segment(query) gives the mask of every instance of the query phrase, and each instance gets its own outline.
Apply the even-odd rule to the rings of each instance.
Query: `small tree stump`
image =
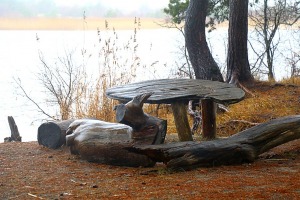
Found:
[[[69,125],[75,120],[71,119],[70,120],[66,120],[59,122],[47,122],[40,125],[38,129],[37,139],[39,144],[52,149],[56,149],[62,146],[66,143],[66,129],[67,131]]]
[[[21,142],[21,137],[19,133],[18,128],[13,117],[12,116],[8,116],[8,122],[10,127],[11,133],[11,137],[8,137],[4,139],[4,142],[8,142],[15,141]]]

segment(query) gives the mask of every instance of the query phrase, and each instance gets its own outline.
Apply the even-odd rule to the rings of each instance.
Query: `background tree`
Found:
[[[256,40],[262,47],[263,51],[258,51],[259,48],[253,48],[254,52],[256,53],[258,58],[256,63],[259,65],[258,69],[262,66],[266,67],[269,81],[275,81],[274,68],[274,60],[279,50],[277,46],[281,43],[279,35],[280,28],[284,26],[292,26],[299,20],[300,16],[300,1],[292,0],[279,0],[275,1],[270,5],[270,1],[264,0],[259,4],[255,4],[255,2],[251,4],[253,8],[252,12],[250,12],[250,18],[254,23],[254,31],[256,36]],[[262,69],[259,70],[262,71]]]
[[[217,64],[212,56],[206,40],[205,25],[208,7],[208,0],[204,0],[200,1],[196,0],[190,0],[188,8],[186,14],[185,29],[184,27],[185,35],[185,40],[190,60],[194,70],[197,79],[205,79],[212,80],[223,81],[223,77]]]
[[[176,0],[170,0],[170,1],[167,8],[164,8],[164,13],[166,13],[167,17],[164,24],[159,24],[163,27],[170,28],[174,28],[178,30],[181,34],[183,36],[183,40],[185,38],[184,29],[185,14],[189,3],[189,0],[184,1]],[[186,47],[185,43],[183,43],[183,46],[180,42],[179,51],[180,57],[184,59],[184,63],[179,64],[176,74],[179,74],[180,77],[184,77],[186,76],[190,78],[191,80],[194,76],[194,75]]]
[[[227,72],[226,81],[230,83],[236,84],[240,83],[251,82],[253,81],[253,77],[251,73],[248,57],[247,41],[248,37],[248,0],[230,0],[229,28],[228,35],[228,44],[227,67]]]
[[[199,37],[193,37],[191,34],[187,37],[192,36],[191,41],[196,41],[200,44],[194,46],[194,47],[203,49],[202,50],[198,49],[198,53],[195,53],[192,59],[189,58],[187,52],[186,43],[184,49],[184,53],[186,60],[187,65],[187,69],[185,68],[185,64],[178,70],[182,71],[185,70],[185,73],[192,77],[190,70],[190,66],[189,61],[193,59],[193,64],[194,72],[197,73],[196,77],[204,77],[205,79],[212,79],[212,77],[209,77],[211,72],[208,70],[208,75],[200,75],[202,70],[198,68],[206,69],[207,68],[209,69],[209,66],[203,64],[212,62],[212,66],[217,66],[216,62],[214,61],[209,49],[206,41],[205,28],[209,28],[208,31],[211,31],[215,29],[215,24],[223,21],[228,19],[228,0],[210,0],[208,1],[200,2],[196,1],[197,6],[202,5],[202,4],[206,7],[200,8],[200,10],[195,9],[193,10],[200,13],[200,12],[204,11],[204,15],[200,16],[202,17],[201,22],[204,27],[200,30],[201,38],[204,38],[204,40],[199,40]],[[189,5],[190,1],[188,0],[184,1],[180,0],[170,0],[168,7],[163,10],[169,17],[167,20],[167,27],[172,28],[176,28],[180,30],[185,38],[185,31],[183,31],[184,24],[186,17],[187,13],[187,9]],[[215,73],[220,74],[218,67],[212,67],[215,69]],[[204,62],[197,61],[196,55]],[[205,55],[199,55],[199,53],[205,51]],[[216,79],[222,80],[219,75],[213,75],[220,77]],[[192,2],[193,4],[196,2]],[[205,78],[207,76],[208,78]]]

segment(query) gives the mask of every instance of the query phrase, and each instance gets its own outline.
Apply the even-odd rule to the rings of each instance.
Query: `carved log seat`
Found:
[[[139,167],[137,166],[149,167],[155,165],[155,162],[148,157],[128,150],[131,147],[135,145],[141,145],[162,144],[165,138],[167,125],[166,121],[145,114],[142,109],[144,101],[152,95],[150,94],[137,95],[132,101],[131,101],[126,104],[121,104],[115,107],[117,114],[117,121],[125,124],[105,122],[98,120],[86,120],[88,119],[76,120],[72,123],[71,123],[67,131],[66,142],[67,146],[69,146],[72,154],[79,154],[84,159],[89,161],[122,166]]]

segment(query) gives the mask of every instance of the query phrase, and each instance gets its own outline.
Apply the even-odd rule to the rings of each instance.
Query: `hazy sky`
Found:
[[[131,10],[139,7],[145,5],[155,9],[160,8],[166,7],[167,3],[168,5],[169,0],[54,0],[54,1],[57,5],[64,6],[76,5],[83,6],[89,4],[96,4],[100,2],[103,4],[108,6],[109,7],[123,8],[127,10]]]
[[[85,11],[87,15],[92,17],[97,16],[113,17],[122,16],[158,16],[162,14],[162,9],[167,7],[169,0],[0,0],[0,16],[5,17],[33,17],[37,16],[52,17],[78,17],[82,15],[83,11]]]
[[[65,7],[71,6],[78,5],[76,6],[95,5],[100,3],[104,6],[111,9],[116,9],[121,10],[125,12],[133,12],[138,10],[142,7],[147,7],[150,9],[161,9],[166,7],[169,1],[170,0],[54,0],[55,4],[59,6],[67,6]]]

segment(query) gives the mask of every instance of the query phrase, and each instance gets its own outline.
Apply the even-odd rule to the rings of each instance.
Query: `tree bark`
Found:
[[[206,40],[205,26],[205,22],[207,13],[208,4],[208,0],[190,0],[190,2],[187,10],[185,26],[185,39],[186,45],[190,59],[192,65],[195,73],[196,79],[214,80],[223,82],[223,78],[219,68],[212,56]]]
[[[251,72],[248,57],[247,41],[248,35],[248,0],[230,0],[229,28],[228,35],[228,44],[227,67],[227,72],[226,81],[233,84],[251,82],[254,80]]]
[[[68,126],[75,120],[71,119],[70,120],[66,120],[59,122],[47,122],[40,125],[38,129],[38,133],[37,137],[38,141],[39,144],[45,146],[49,148],[56,149],[60,147],[66,143],[66,132],[68,128]]]
[[[300,115],[295,116],[290,116],[277,119],[261,124],[224,139],[202,142],[183,142],[160,145],[144,146],[134,146],[131,150],[148,156],[152,159],[159,162],[164,162],[169,168],[184,168],[189,169],[201,166],[207,166],[226,165],[239,164],[245,162],[253,162],[261,154],[281,144],[300,138]]]
[[[10,128],[11,132],[11,136],[7,138],[4,139],[5,143],[6,142],[16,141],[21,142],[21,137],[19,133],[18,128],[13,117],[12,116],[8,116],[8,121]]]

